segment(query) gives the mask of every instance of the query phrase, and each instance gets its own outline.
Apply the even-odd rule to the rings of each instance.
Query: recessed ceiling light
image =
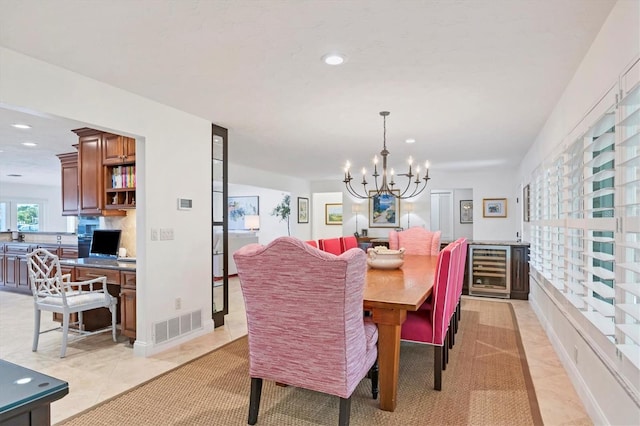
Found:
[[[20,174],[7,174],[8,177],[22,177],[22,175]]]
[[[30,129],[31,127],[30,125],[19,123],[14,123],[16,124],[12,124],[12,127],[20,129]]]
[[[22,145],[29,147],[33,147],[37,146],[37,144],[33,142],[23,142]]]
[[[332,54],[327,54],[322,57],[323,62],[329,65],[339,65],[345,63],[345,56],[337,53],[330,53]]]
[[[416,142],[416,140],[412,138],[407,138],[405,142],[408,144],[412,144]]]

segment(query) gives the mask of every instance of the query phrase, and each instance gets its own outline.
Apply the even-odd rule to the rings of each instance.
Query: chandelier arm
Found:
[[[366,199],[368,198],[366,189],[366,185],[362,185],[365,191],[365,195],[364,196],[357,192],[353,187],[350,181],[346,183],[346,187],[349,193],[353,196],[360,199]]]

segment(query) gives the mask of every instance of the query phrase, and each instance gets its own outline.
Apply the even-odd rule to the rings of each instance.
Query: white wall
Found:
[[[512,167],[494,168],[483,170],[477,170],[456,172],[432,168],[431,177],[428,188],[425,192],[411,201],[414,205],[414,210],[411,215],[411,226],[423,226],[430,230],[430,189],[453,189],[464,188],[464,195],[453,195],[458,205],[454,210],[459,207],[459,199],[474,199],[474,214],[473,225],[460,228],[460,235],[476,241],[515,241],[521,225],[522,215],[520,204],[516,200],[521,198],[519,182],[516,178],[517,174],[516,165]],[[312,192],[342,192],[344,210],[343,235],[350,235],[354,233],[355,221],[351,207],[353,203],[362,201],[352,198],[344,189],[344,184],[337,178],[336,181],[312,182],[311,188]],[[483,218],[482,213],[482,198],[507,198],[507,218]],[[369,236],[376,237],[387,237],[390,228],[373,228],[364,225],[368,223],[368,200],[363,203],[364,212],[359,216],[358,225],[360,229],[368,227]],[[403,201],[400,208],[401,227],[406,227],[406,215],[403,211]],[[455,227],[453,231],[457,232],[459,228]]]
[[[42,204],[44,210],[41,214],[40,231],[45,232],[67,232],[67,217],[61,216],[62,206],[61,184],[57,185],[35,185],[15,183],[0,182],[0,201],[12,201],[18,199],[22,201],[34,201]]]
[[[260,244],[267,244],[278,237],[287,235],[287,224],[271,214],[276,205],[280,204],[285,194],[289,194],[288,192],[253,186],[233,184],[229,184],[228,188],[230,197],[237,196],[259,196],[259,206],[260,228],[256,233]],[[293,232],[295,229],[294,223],[297,222],[297,200],[291,199],[291,213],[290,218],[291,236],[300,237]]]
[[[264,205],[267,210],[263,210],[263,200],[260,198],[260,207],[261,225],[263,220],[263,215],[268,215],[272,210],[282,199],[281,193],[288,192],[291,196],[291,215],[290,219],[291,235],[303,240],[311,239],[311,230],[313,215],[307,223],[297,223],[297,197],[310,198],[310,183],[305,180],[255,169],[233,163],[234,152],[241,150],[232,140],[233,132],[230,132],[229,173],[229,195],[241,195],[232,193],[232,188],[252,189],[258,191],[271,189],[278,192],[278,202],[266,200]],[[285,222],[279,223],[276,218],[270,217],[276,222],[272,225],[269,217],[265,217],[266,225],[271,232],[260,236],[260,244],[267,243],[276,236],[287,235]]]
[[[210,232],[202,232],[202,226],[209,227],[211,222],[210,156],[211,126],[210,122],[74,73],[0,47],[0,102],[86,123],[91,127],[136,137],[138,166],[137,243],[137,338],[133,351],[139,355],[149,355],[180,343],[213,328],[211,317],[211,256],[209,251],[201,249],[212,245]],[[163,345],[153,344],[152,323],[202,309],[204,330]],[[150,230],[152,228],[174,228],[175,239],[170,241],[150,241]],[[188,211],[177,211],[176,202],[177,197],[193,198],[194,209]],[[179,296],[182,300],[182,310],[176,310],[174,302]]]
[[[310,206],[312,227],[312,239],[317,240],[322,239],[343,237],[343,226],[335,225],[326,225],[325,220],[325,204],[339,204],[343,203],[342,192],[321,192],[312,194],[312,198],[310,202]],[[344,235],[352,235],[354,232],[351,232]],[[343,225],[344,223],[344,213],[343,215]],[[343,212],[345,211],[343,206]]]
[[[520,166],[517,180],[522,185],[529,183],[531,172],[553,153],[571,141],[567,136],[586,113],[615,82],[628,65],[640,55],[640,2],[623,0],[617,2],[571,81]],[[623,384],[624,380],[614,373],[615,369],[607,365],[605,360],[589,341],[600,337],[588,329],[588,325],[579,325],[569,314],[570,304],[565,304],[562,297],[555,294],[553,286],[541,279],[531,281],[530,301],[536,312],[595,424],[638,424],[640,417],[637,392],[631,397],[633,387]],[[574,350],[579,352],[578,362],[574,360]]]

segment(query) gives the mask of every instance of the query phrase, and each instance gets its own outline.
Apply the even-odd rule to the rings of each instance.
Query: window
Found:
[[[17,227],[18,231],[39,231],[39,220],[40,210],[38,204],[20,204],[22,203],[16,205],[17,215]]]
[[[0,231],[15,230],[22,232],[35,232],[42,231],[43,207],[43,203],[38,201],[17,199],[6,199],[0,202]]]
[[[640,61],[636,63],[597,104],[567,138],[565,148],[535,170],[530,183],[532,204],[531,215],[531,264],[539,278],[545,280],[559,291],[576,310],[578,316],[585,318],[605,339],[596,339],[602,345],[612,345],[640,370]]]

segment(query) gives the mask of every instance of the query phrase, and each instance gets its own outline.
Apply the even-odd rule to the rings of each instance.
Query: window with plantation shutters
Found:
[[[616,227],[615,280],[616,284],[615,293],[615,339],[618,349],[640,369],[640,219],[640,61],[621,77],[616,129],[617,134],[616,155],[617,162],[615,191],[616,195],[615,203],[617,212]]]
[[[564,296],[580,317],[585,318],[604,339],[595,339],[605,345],[615,345],[619,357],[623,356],[640,370],[640,66],[637,61],[587,114],[567,138],[562,149],[534,171],[529,184],[531,193],[531,218],[530,227],[531,253],[530,262],[533,269]]]

